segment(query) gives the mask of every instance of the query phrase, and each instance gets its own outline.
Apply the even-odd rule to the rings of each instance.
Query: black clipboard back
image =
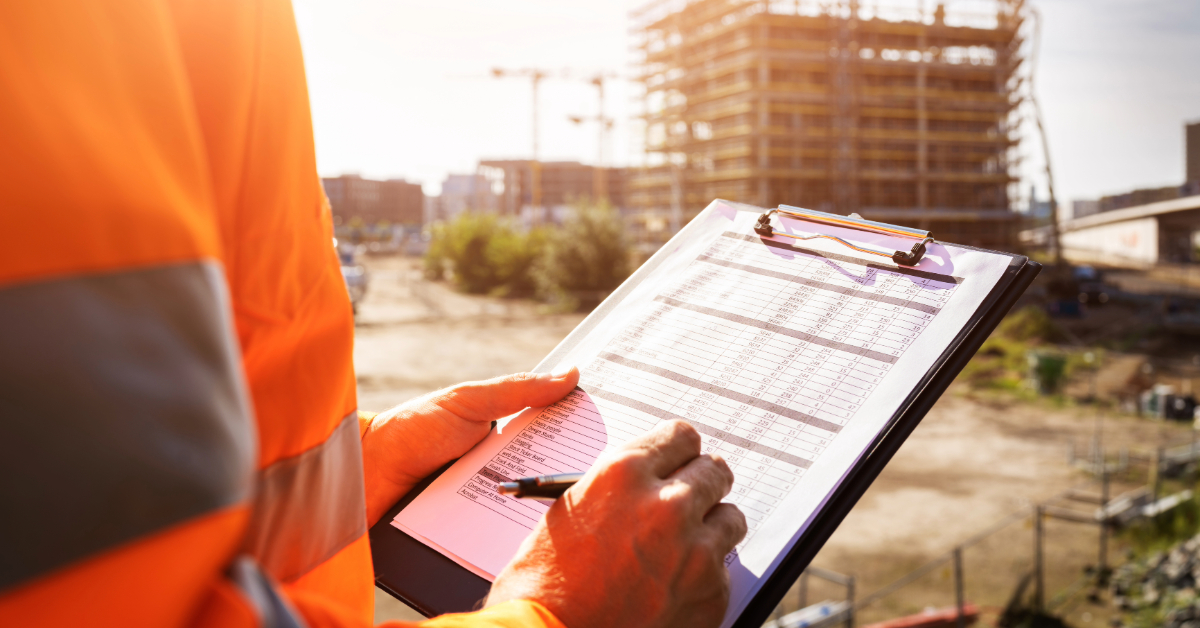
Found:
[[[369,531],[369,538],[376,585],[426,617],[474,610],[481,607],[490,590],[491,583],[462,567],[436,550],[391,525],[395,516],[447,469],[452,465],[452,461],[423,480],[390,509]]]

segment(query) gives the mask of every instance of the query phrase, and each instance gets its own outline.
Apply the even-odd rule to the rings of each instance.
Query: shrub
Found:
[[[631,249],[624,235],[623,224],[617,212],[608,204],[578,204],[561,227],[546,235],[545,249],[535,274],[539,290],[543,297],[574,308],[587,309],[594,307],[630,275]]]
[[[448,226],[444,223],[435,223],[430,230],[430,241],[423,259],[423,271],[426,278],[435,281],[440,281],[444,279],[449,263],[449,258],[446,250],[447,246],[447,236],[445,232]]]
[[[1064,334],[1045,311],[1042,307],[1030,305],[1008,315],[997,327],[993,335],[1016,341],[1026,342],[1030,341],[1057,342],[1064,340]]]
[[[425,275],[431,279],[442,279],[449,273],[457,288],[465,292],[478,294],[493,293],[515,296],[532,295],[535,286],[531,270],[541,256],[544,237],[540,230],[525,232],[518,231],[511,223],[491,214],[462,213],[452,222],[434,225],[430,245],[424,260]]]
[[[1030,350],[1043,344],[1063,340],[1063,333],[1041,307],[1028,306],[1006,316],[984,343],[959,377],[979,388],[1017,390],[1023,385],[1029,373],[1028,354]],[[1063,374],[1070,375],[1071,362]]]
[[[451,222],[436,224],[431,231],[431,241],[423,261],[426,278],[438,280],[450,277],[458,289],[470,293],[506,296],[531,296],[535,294],[571,309],[594,307],[629,275],[631,249],[624,236],[623,225],[617,212],[607,205],[580,204],[561,226],[521,231],[511,223],[491,214],[464,213]]]
[[[487,248],[487,261],[495,275],[497,287],[490,291],[500,296],[533,296],[536,291],[535,268],[544,253],[546,238],[546,229],[536,228],[524,233],[509,229],[500,230],[494,235]]]

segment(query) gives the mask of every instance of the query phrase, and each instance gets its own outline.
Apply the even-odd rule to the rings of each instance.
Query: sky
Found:
[[[319,170],[324,177],[354,172],[369,177],[398,177],[421,183],[428,194],[437,194],[447,173],[471,173],[481,158],[528,158],[532,153],[532,92],[529,78],[492,78],[491,68],[549,70],[554,76],[541,81],[539,103],[539,158],[597,162],[600,139],[597,122],[572,123],[569,116],[595,117],[598,113],[597,92],[587,81],[599,71],[620,75],[606,82],[604,115],[616,121],[603,151],[606,165],[637,165],[641,159],[640,130],[630,118],[638,113],[637,90],[630,82],[635,60],[629,13],[641,0],[446,0],[419,2],[399,0],[294,0],[309,81]],[[1035,85],[1046,127],[1059,202],[1182,183],[1184,168],[1183,123],[1200,120],[1200,0],[1033,0],[1043,17],[1042,44],[1036,68]],[[1023,126],[1020,170],[1024,188],[1035,185],[1041,198],[1046,198],[1043,151],[1031,123]],[[977,3],[970,0],[949,0],[948,12]]]

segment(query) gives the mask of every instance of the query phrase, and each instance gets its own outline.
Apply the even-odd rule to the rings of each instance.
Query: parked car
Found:
[[[1074,268],[1072,274],[1077,286],[1078,301],[1083,304],[1093,305],[1106,304],[1110,299],[1112,288],[1104,283],[1102,274],[1097,268],[1085,265]]]
[[[1103,283],[1098,281],[1089,281],[1079,283],[1079,292],[1078,299],[1080,303],[1089,304],[1106,304],[1109,300],[1109,287]]]
[[[334,245],[339,257],[342,275],[347,289],[354,313],[357,314],[359,305],[368,290],[369,276],[364,266],[358,262],[358,251],[356,246],[348,244],[339,245],[335,238]]]

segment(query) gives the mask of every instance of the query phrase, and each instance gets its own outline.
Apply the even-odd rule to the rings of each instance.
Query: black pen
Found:
[[[583,472],[575,472],[523,478],[508,482],[498,483],[498,493],[508,495],[520,498],[530,498],[546,500],[555,500],[584,476]]]

